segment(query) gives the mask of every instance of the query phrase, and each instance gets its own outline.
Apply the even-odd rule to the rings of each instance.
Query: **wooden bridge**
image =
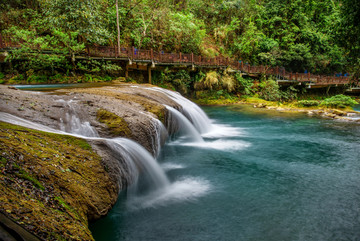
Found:
[[[335,76],[317,75],[309,73],[295,73],[286,71],[285,68],[280,67],[260,66],[253,66],[242,61],[232,59],[221,56],[209,58],[192,54],[176,53],[167,53],[160,51],[137,49],[135,47],[123,48],[118,52],[117,46],[87,46],[84,52],[76,56],[77,59],[101,59],[115,61],[126,61],[126,78],[130,69],[147,70],[148,72],[149,81],[151,84],[151,70],[158,66],[191,66],[193,69],[198,68],[230,68],[241,73],[251,75],[271,75],[275,76],[279,84],[299,83],[298,84],[304,83],[308,88],[344,85],[349,84],[351,79],[349,76]],[[0,52],[10,51],[14,48],[20,47],[20,45],[12,42],[8,39],[5,41],[0,33]]]

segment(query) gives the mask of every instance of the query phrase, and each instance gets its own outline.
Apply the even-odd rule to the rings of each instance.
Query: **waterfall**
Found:
[[[155,87],[151,87],[153,88],[148,88],[146,89],[153,90],[154,90],[165,94],[166,95],[181,106],[182,106],[184,114],[193,124],[200,134],[204,134],[209,132],[212,130],[212,126],[211,121],[202,109],[194,103],[179,94],[179,93],[172,91]]]
[[[153,146],[155,147],[154,153],[156,158],[157,156],[158,158],[161,149],[162,143],[163,145],[168,137],[168,132],[165,127],[161,121],[155,118],[152,118],[153,122],[152,123],[155,134],[153,138],[152,139]]]
[[[151,115],[145,112],[139,112],[139,113],[144,115],[151,119],[151,131],[155,132],[154,133],[154,135],[151,135],[151,141],[153,152],[154,157],[158,157],[159,154],[161,149],[162,144],[164,144],[168,137],[168,132],[166,128],[160,120],[155,118]]]
[[[183,139],[184,138],[186,141],[193,142],[204,142],[200,134],[195,128],[192,124],[185,116],[175,109],[169,106],[165,106],[169,111],[171,113],[170,118],[169,120],[171,125],[176,125],[179,133]]]
[[[64,119],[60,117],[60,129],[65,132],[82,135],[82,136],[91,137],[97,137],[99,136],[95,128],[92,127],[88,121],[81,121],[80,117],[73,104],[74,100],[67,101],[61,100],[57,100],[62,104],[63,104],[66,111]]]
[[[128,167],[131,175],[133,179],[131,184],[128,188],[128,195],[130,192],[130,199],[132,196],[136,196],[143,190],[139,190],[143,185],[139,185],[140,180],[141,182],[146,185],[146,191],[153,190],[161,189],[167,187],[170,183],[163,170],[154,158],[140,145],[135,142],[128,139],[123,138],[107,139],[106,141],[108,146],[114,151],[121,154],[122,158],[124,159],[129,166]],[[138,175],[141,171],[142,175]]]
[[[105,142],[110,149],[114,152],[112,156],[118,157],[125,161],[127,170],[129,173],[127,182],[132,184],[130,188],[132,195],[137,195],[138,184],[140,175],[142,182],[147,183],[146,188],[152,190],[164,188],[169,186],[169,182],[163,170],[154,158],[140,145],[126,138],[119,138],[111,139],[89,136],[85,136],[77,133],[72,133],[54,129],[37,123],[35,123],[7,113],[0,112],[0,121],[9,123],[29,128],[52,133],[59,134],[68,135],[89,140],[99,140]],[[79,130],[78,116],[71,116],[70,120],[74,120],[77,122],[73,126],[75,132]],[[88,126],[80,122],[80,125],[84,127]],[[85,131],[85,133],[93,134],[94,133]]]
[[[76,100],[64,101],[66,100],[58,101],[61,105],[63,113],[60,112],[59,129],[55,129],[36,123],[6,113],[0,112],[0,121],[6,122],[42,131],[73,136],[85,139],[103,142],[109,149],[112,153],[110,154],[119,162],[115,168],[121,170],[116,172],[120,181],[125,175],[128,186],[126,191],[128,196],[127,203],[130,208],[144,208],[166,203],[192,199],[202,195],[209,189],[209,184],[201,180],[186,178],[170,183],[164,171],[150,153],[146,151],[143,147],[135,142],[125,138],[116,138],[112,139],[100,137],[95,128],[92,127],[86,116],[76,104]],[[169,106],[165,106],[169,112],[169,127],[174,129],[179,134],[181,143],[203,147],[209,144],[203,140],[201,134],[209,133],[214,126],[206,115],[197,105],[183,97],[178,93],[158,88],[149,88],[152,90],[158,91],[166,95],[180,105],[183,113]],[[151,117],[150,127],[154,135],[152,136],[151,143],[154,150],[154,156],[158,156],[161,146],[165,141],[168,136],[168,132],[162,123],[148,114],[140,112]],[[194,188],[199,190],[193,193]]]

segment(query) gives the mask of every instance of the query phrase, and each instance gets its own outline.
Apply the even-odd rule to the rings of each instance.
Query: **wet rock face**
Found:
[[[96,219],[106,214],[115,203],[120,190],[126,186],[129,179],[126,168],[121,158],[112,155],[105,143],[99,140],[86,141],[71,137],[45,133],[7,124],[0,122],[1,127],[0,150],[0,176],[1,180],[0,197],[0,209],[19,224],[44,240],[56,240],[60,238],[82,240],[93,240],[87,225],[89,220]],[[0,85],[0,110],[49,127],[67,132],[74,131],[74,122],[87,123],[96,129],[95,133],[88,133],[91,137],[97,134],[102,137],[124,137],[132,139],[140,144],[155,156],[158,143],[154,141],[157,130],[154,124],[154,118],[167,125],[168,113],[164,105],[182,108],[164,94],[147,89],[148,86],[138,86],[122,85],[98,88],[64,90],[60,93],[46,93],[22,91]]]

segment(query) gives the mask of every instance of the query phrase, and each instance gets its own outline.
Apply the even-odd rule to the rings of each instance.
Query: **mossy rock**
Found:
[[[108,111],[104,109],[99,109],[97,112],[97,120],[102,123],[106,124],[110,131],[114,136],[120,136],[129,138],[132,137],[132,133],[129,127],[127,122],[122,118],[113,113]]]
[[[6,123],[0,121],[0,211],[30,232],[45,240],[94,240],[88,227],[88,221],[106,214],[116,200],[118,193],[113,182],[102,163],[102,158],[96,154],[85,140],[69,136],[42,132]]]

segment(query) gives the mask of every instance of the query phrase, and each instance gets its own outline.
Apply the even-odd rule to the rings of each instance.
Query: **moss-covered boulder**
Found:
[[[130,138],[132,137],[132,133],[127,122],[122,118],[118,116],[111,112],[104,109],[99,109],[97,112],[97,120],[102,123],[106,124],[106,125],[110,131],[114,136],[120,136]]]
[[[88,228],[88,221],[106,214],[117,199],[118,189],[108,174],[100,156],[93,151],[91,146],[84,140],[69,136],[47,133],[0,122],[0,210],[17,223],[44,240],[94,240]]]

